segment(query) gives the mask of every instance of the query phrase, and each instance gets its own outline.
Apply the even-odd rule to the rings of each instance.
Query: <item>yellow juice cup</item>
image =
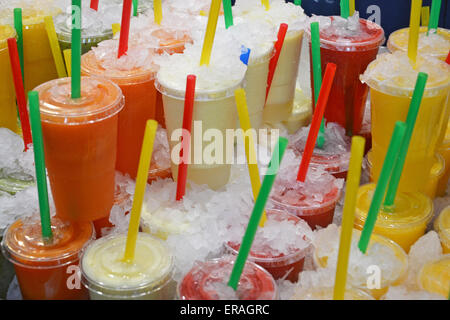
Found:
[[[6,25],[0,25],[0,102],[0,127],[5,127],[16,133],[19,133],[19,129],[18,122],[14,88],[9,56],[9,52],[7,44],[7,39],[16,36],[16,33],[13,27]]]
[[[443,209],[439,216],[435,221],[434,225],[434,229],[438,232],[441,242],[442,247],[445,254],[450,253],[450,206],[447,206],[447,207]]]
[[[410,247],[424,234],[428,223],[431,219],[433,215],[433,204],[431,199],[421,193],[417,192],[405,193],[401,192],[397,194],[393,208],[390,210],[381,207],[373,232],[386,237],[397,243],[407,252],[409,252]],[[376,184],[371,183],[362,186],[358,189],[356,210],[354,224],[355,228],[362,230],[367,217],[367,215],[372,199]]]
[[[432,200],[436,198],[438,186],[440,180],[443,176],[445,172],[446,164],[444,158],[439,153],[435,153],[435,161],[431,169],[428,181],[423,190],[423,193],[432,199]]]
[[[445,167],[444,172],[438,183],[437,191],[436,195],[440,197],[444,196],[445,195],[450,175],[450,126],[447,125],[444,141],[442,143],[438,148],[438,152],[443,158],[445,162]]]
[[[446,254],[440,259],[436,261],[431,262],[424,265],[418,275],[418,283],[421,288],[429,292],[438,294],[446,298],[448,297],[450,285],[450,254]]]
[[[378,180],[393,130],[396,121],[406,121],[418,71],[428,73],[428,81],[413,132],[399,185],[399,190],[408,192],[421,191],[429,178],[429,174],[434,162],[434,156],[437,149],[440,131],[444,124],[448,106],[448,98],[450,91],[450,67],[442,61],[427,57],[418,56],[416,69],[411,68],[407,54],[400,52],[379,55],[377,59],[369,65],[361,80],[367,83],[371,89],[372,148],[372,175],[374,182]]]
[[[313,287],[303,291],[298,292],[291,297],[290,300],[333,300],[334,291],[334,287]],[[344,295],[344,300],[376,300],[368,293],[360,289],[356,288],[346,288]]]

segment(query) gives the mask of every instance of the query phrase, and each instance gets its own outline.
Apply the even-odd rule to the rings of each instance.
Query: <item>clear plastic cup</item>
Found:
[[[37,300],[76,300],[87,299],[88,295],[86,290],[81,286],[78,278],[73,279],[74,275],[77,275],[79,259],[81,252],[95,237],[95,232],[91,222],[77,223],[65,222],[57,218],[52,218],[53,243],[48,243],[42,237],[39,215],[28,218],[20,219],[15,222],[5,231],[2,242],[2,250],[5,257],[13,263],[23,298]]]
[[[439,216],[435,221],[434,226],[435,231],[438,232],[442,247],[445,254],[450,253],[450,206],[448,206],[442,210]]]
[[[81,77],[81,99],[71,99],[71,78],[62,78],[45,83],[35,89],[39,93],[45,158],[52,192],[57,214],[61,218],[76,221],[93,221],[108,216],[114,200],[116,151],[117,146],[118,114],[123,107],[123,96],[119,87],[106,79]]]
[[[250,261],[246,262],[240,279],[240,283],[236,292],[227,285],[234,263],[235,257],[231,256],[227,256],[220,258],[211,260],[204,262],[196,262],[194,266],[183,278],[179,283],[177,289],[177,298],[183,300],[228,300],[232,299],[245,300],[276,300],[278,297],[278,291],[276,283],[272,276],[266,270]]]
[[[334,292],[334,287],[311,287],[313,288],[303,289],[290,298],[290,300],[333,300]],[[356,288],[346,288],[344,295],[344,300],[375,300],[370,294],[363,290]]]
[[[442,144],[438,147],[438,152],[443,158],[445,162],[445,168],[444,173],[440,179],[438,184],[437,193],[436,191],[437,196],[442,197],[445,195],[450,175],[450,126],[447,126],[445,137]]]
[[[172,276],[174,266],[172,254],[163,242],[145,233],[138,233],[134,261],[130,263],[123,261],[127,235],[111,235],[97,240],[87,247],[83,254],[81,261],[82,283],[89,291],[90,300],[170,300],[174,298],[176,286]]]
[[[450,254],[446,254],[436,261],[430,262],[424,265],[418,274],[417,279],[419,285],[421,289],[429,292],[438,294],[444,297],[444,298],[448,298],[450,283]]]
[[[429,178],[426,185],[423,190],[423,193],[429,197],[433,200],[436,198],[438,186],[440,180],[444,176],[446,164],[444,159],[439,153],[435,153],[435,161],[431,169],[430,173]]]

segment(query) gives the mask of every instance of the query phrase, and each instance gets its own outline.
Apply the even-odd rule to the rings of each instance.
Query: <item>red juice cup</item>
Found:
[[[276,210],[266,210],[267,220],[264,228],[259,229],[252,246],[248,260],[253,262],[265,269],[273,276],[275,280],[282,279],[286,279],[294,283],[298,281],[299,274],[303,269],[305,257],[309,252],[312,247],[312,231],[305,221],[284,211]],[[281,230],[282,225],[289,224],[289,229],[284,229],[287,231],[282,231],[284,236],[290,235],[286,250],[273,249],[269,239],[263,234],[269,230],[268,228]],[[239,253],[240,243],[230,241],[225,244],[228,251],[235,255]]]
[[[35,90],[39,92],[43,139],[46,163],[52,192],[58,217],[77,222],[93,221],[108,216],[114,202],[115,168],[117,144],[118,114],[123,107],[123,96],[119,87],[106,79],[81,77],[81,99],[71,99],[71,78],[65,78],[53,80],[38,86]]]
[[[177,295],[180,300],[229,300],[233,299],[244,300],[276,300],[278,297],[278,290],[274,279],[267,271],[252,262],[248,261],[246,262],[236,293],[232,288],[227,285],[233,266],[235,259],[233,256],[226,256],[221,258],[211,260],[204,262],[196,262],[194,266],[184,277],[179,283],[177,289]]]
[[[363,74],[370,62],[375,60],[380,46],[385,40],[383,29],[378,25],[367,20],[360,19],[357,14],[347,20],[337,16],[319,18],[320,30],[321,62],[323,73],[328,63],[333,63],[337,65],[337,70],[324,116],[327,122],[336,122],[345,128],[347,135],[352,136],[360,133],[363,121],[365,105],[368,92],[368,87],[360,81],[359,76]],[[314,85],[312,62],[311,58],[311,74],[312,96],[314,96]],[[306,33],[309,40],[311,50],[311,40],[310,31],[307,29]]]
[[[47,243],[43,240],[39,215],[17,220],[5,231],[2,243],[3,255],[13,263],[23,298],[35,300],[80,300],[88,298],[88,293],[82,285],[73,278],[77,273],[80,255],[82,251],[95,237],[95,233],[92,223],[85,222],[79,223],[65,222],[56,217],[52,219],[53,243]]]

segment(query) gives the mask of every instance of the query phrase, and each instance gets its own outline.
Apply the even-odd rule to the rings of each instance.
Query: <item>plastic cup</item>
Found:
[[[126,235],[111,235],[97,240],[87,247],[81,259],[82,284],[89,290],[90,300],[170,300],[174,298],[176,285],[172,278],[173,268],[173,256],[163,242],[147,234],[139,233],[137,239],[135,257],[132,263],[124,262],[123,258],[126,242]]]
[[[345,128],[347,135],[352,136],[361,133],[368,91],[367,85],[361,82],[359,78],[366,68],[376,57],[380,46],[384,41],[384,30],[378,25],[365,19],[359,19],[359,32],[353,32],[347,31],[345,35],[337,33],[333,26],[327,27],[321,25],[320,31],[321,63],[323,73],[328,63],[333,63],[337,65],[338,72],[336,74],[330,94],[329,101],[325,110],[324,118],[329,122],[334,122],[339,124]],[[314,97],[314,85],[312,62],[311,58],[311,74],[312,94]],[[308,28],[306,35],[311,47],[311,36]],[[330,18],[332,22],[340,18],[334,16]]]
[[[117,144],[118,112],[123,108],[123,96],[119,87],[106,79],[81,77],[81,99],[71,100],[71,78],[62,78],[45,83],[35,89],[39,93],[45,158],[52,192],[57,214],[60,218],[75,221],[93,221],[108,216],[114,201],[115,175],[115,168]]]
[[[298,281],[299,273],[303,271],[304,262],[312,247],[312,240],[303,235],[297,233],[290,235],[293,246],[290,249],[288,253],[280,253],[276,250],[278,254],[273,253],[274,249],[271,248],[269,244],[259,243],[255,240],[249,255],[248,260],[253,262],[265,269],[272,275],[275,280],[281,279],[285,279],[295,283]],[[304,221],[297,217],[286,212],[278,210],[267,210],[266,212],[268,220],[274,220],[279,222],[286,221],[291,221],[298,225],[304,224]],[[240,247],[240,243],[228,242],[225,245],[228,251],[237,256]],[[302,248],[295,247],[296,237],[303,237],[309,244]],[[302,226],[308,228],[310,227]]]
[[[179,283],[177,289],[177,293],[178,299],[185,300],[228,300],[232,299],[245,300],[276,300],[278,297],[278,291],[276,283],[272,276],[265,270],[261,267],[249,261],[246,262],[240,281],[240,285],[235,293],[227,284],[228,280],[232,270],[235,258],[228,256],[211,260],[204,262],[196,262],[194,266],[184,277]]]
[[[373,232],[386,237],[392,240],[398,244],[408,253],[410,248],[425,232],[427,225],[433,216],[433,204],[430,198],[419,192],[404,193],[402,192],[397,194],[393,208],[381,208]],[[367,217],[367,213],[371,203],[374,190],[376,185],[372,183],[360,187],[358,191],[354,225],[357,229],[362,230]]]
[[[123,110],[119,113],[118,126],[117,155],[116,169],[124,174],[128,174],[132,179],[136,178],[141,150],[142,141],[144,134],[146,121],[155,118],[156,90],[154,84],[155,71],[151,65],[147,65],[143,67],[135,67],[128,70],[124,70],[119,67],[106,66],[102,61],[97,58],[95,52],[91,51],[82,56],[81,63],[81,69],[82,75],[102,77],[112,81],[118,85],[122,91],[125,98],[125,104]],[[115,55],[113,45],[108,55]]]
[[[448,298],[449,289],[450,285],[450,254],[446,254],[436,261],[430,262],[424,265],[420,271],[417,278],[418,283],[421,289],[429,292],[438,294],[444,297],[444,298]]]
[[[436,33],[430,33],[427,37],[428,27],[421,27],[419,33],[418,54],[435,58],[445,61],[446,58],[450,49],[450,30],[442,28],[438,28]],[[409,28],[403,28],[392,33],[389,37],[387,44],[388,49],[392,52],[398,51],[407,52],[408,48],[409,34]]]
[[[438,232],[440,240],[442,245],[443,251],[445,254],[450,253],[450,206],[448,206],[442,210],[439,216],[435,221],[434,226],[435,231]]]
[[[4,256],[13,263],[23,298],[37,300],[76,300],[87,299],[87,292],[80,284],[77,274],[80,254],[85,247],[95,236],[94,228],[91,223],[83,223],[77,224],[69,222],[64,222],[58,218],[52,218],[53,243],[46,243],[42,238],[40,221],[37,215],[31,218],[20,219],[13,223],[5,232],[2,243],[2,248]]]
[[[444,172],[442,176],[439,181],[438,185],[437,192],[436,191],[437,196],[441,197],[445,195],[450,175],[450,126],[447,126],[444,142],[438,147],[438,152],[443,158],[445,162],[445,167]]]
[[[14,88],[9,56],[9,52],[7,44],[7,39],[16,37],[16,33],[13,27],[6,25],[0,25],[0,70],[2,70],[0,77],[0,127],[5,127],[16,133],[19,133],[19,128]]]
[[[333,300],[334,292],[334,287],[311,287],[313,288],[303,289],[290,298],[290,300]],[[363,290],[356,288],[346,288],[344,295],[344,300],[375,300],[370,294]]]
[[[439,153],[435,153],[435,161],[431,169],[430,173],[429,178],[426,185],[423,190],[423,193],[433,200],[436,198],[439,181],[441,180],[445,172],[445,170],[446,164],[444,159]]]

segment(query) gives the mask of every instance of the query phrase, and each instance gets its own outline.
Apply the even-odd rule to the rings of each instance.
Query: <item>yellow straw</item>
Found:
[[[266,10],[269,10],[270,9],[270,5],[269,0],[261,0],[261,1],[264,6]]]
[[[131,263],[134,259],[136,243],[139,230],[140,216],[146,188],[153,148],[157,127],[157,122],[154,120],[147,120],[140,158],[136,181],[136,185],[130,219],[127,239],[124,257],[124,261]]]
[[[412,0],[410,20],[409,38],[408,49],[408,56],[414,66],[416,61],[418,45],[419,33],[421,13],[422,4],[422,0]]]
[[[355,0],[349,0],[349,15],[352,16],[354,15],[355,9]]]
[[[45,27],[47,34],[54,61],[56,66],[57,72],[59,78],[67,77],[67,75],[59,43],[57,37],[52,17],[47,15],[44,19]]]
[[[347,180],[347,184],[345,196],[345,201],[343,211],[343,217],[341,229],[340,243],[339,250],[334,291],[334,300],[344,300],[349,256],[353,231],[356,202],[358,188],[360,184],[360,180],[362,161],[364,154],[365,139],[355,135],[352,139],[351,155]]]
[[[65,49],[63,52],[65,62],[67,70],[67,73],[70,78],[71,76],[71,49]]]
[[[162,5],[161,0],[155,0],[153,1],[154,9],[154,20],[156,24],[161,25],[162,19]]]
[[[221,0],[212,0],[205,36],[200,61],[200,65],[209,65],[212,50],[217,24],[219,14],[221,5]]]
[[[114,23],[113,25],[112,23],[112,28],[113,36],[114,36],[120,31],[121,27],[120,23]]]
[[[243,134],[245,149],[245,151],[252,189],[254,200],[256,201],[261,187],[261,183],[259,173],[256,157],[256,150],[255,145],[251,131],[251,126],[246,99],[246,94],[244,89],[236,89],[235,92],[235,97],[241,128],[244,131]],[[266,212],[264,211],[259,224],[260,227],[264,227],[264,225],[267,219]]]
[[[421,12],[421,18],[422,22],[421,25],[423,26],[427,26],[429,25],[430,11],[430,7],[428,6],[424,6],[426,7],[422,7]]]

